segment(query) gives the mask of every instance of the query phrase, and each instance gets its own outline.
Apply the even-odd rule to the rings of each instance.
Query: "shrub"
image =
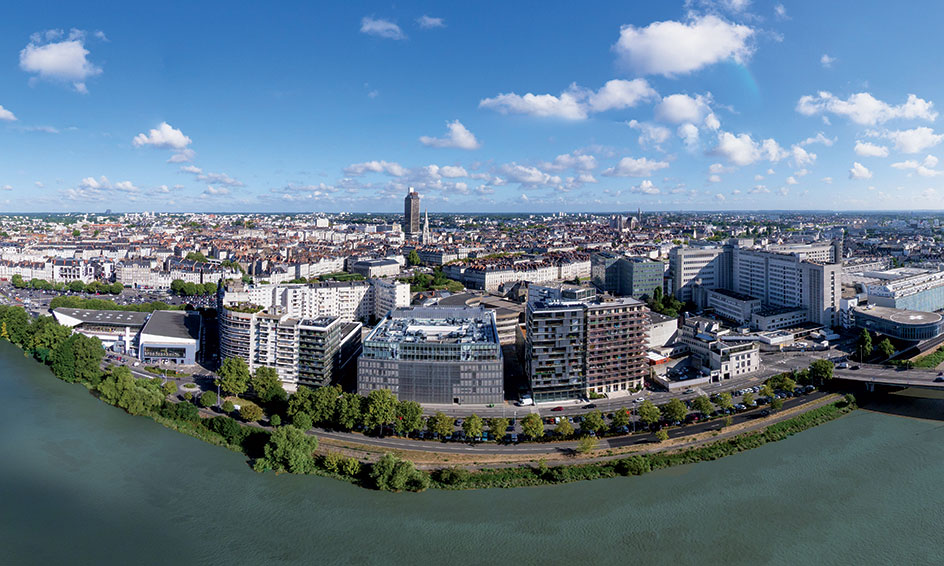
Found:
[[[240,417],[247,422],[255,422],[259,420],[263,417],[263,412],[260,407],[252,403],[247,403],[240,408]]]
[[[211,391],[207,391],[202,394],[199,399],[200,405],[205,408],[209,408],[217,404],[218,398],[216,393]]]
[[[379,460],[372,465],[370,475],[374,482],[377,489],[396,492],[407,490],[416,492],[425,490],[429,486],[430,478],[427,473],[416,470],[412,461],[402,460],[393,454],[386,454]]]
[[[345,459],[342,468],[342,472],[346,475],[353,478],[359,475],[361,471],[361,464],[356,458],[351,457]]]
[[[189,391],[185,391],[184,395],[184,399],[188,401],[190,401],[193,399],[193,395],[192,392]]]
[[[271,426],[276,427],[280,426],[281,424],[281,417],[277,414],[275,414],[270,417],[269,421]]]
[[[438,471],[437,476],[438,481],[443,484],[453,486],[457,486],[463,484],[468,481],[470,475],[470,471],[460,468],[443,468]]]
[[[233,419],[227,416],[216,416],[204,423],[209,429],[221,435],[228,443],[240,446],[246,435],[245,429],[241,426]]]
[[[226,413],[231,413],[235,410],[235,406],[233,402],[229,400],[227,400],[223,403],[222,410]]]
[[[322,466],[328,471],[334,473],[338,473],[344,461],[345,457],[341,454],[337,452],[327,452],[322,458]]]
[[[638,455],[635,455],[628,458],[622,459],[617,462],[615,466],[616,471],[622,475],[626,476],[631,475],[640,475],[651,471],[651,467],[648,459]]]

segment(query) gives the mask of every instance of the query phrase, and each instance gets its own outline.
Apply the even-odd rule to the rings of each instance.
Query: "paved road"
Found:
[[[337,432],[315,429],[314,434],[319,437],[389,449],[458,454],[511,454],[522,455],[568,453],[574,450],[577,445],[576,441],[540,443],[528,443],[504,445],[489,443],[477,444],[418,440],[394,437],[372,437],[357,433]],[[655,442],[654,434],[639,434],[600,439],[600,449],[622,447]],[[715,420],[668,429],[670,438],[682,437],[722,428],[721,418]],[[828,394],[817,391],[810,395],[785,399],[784,409],[792,408],[821,399]],[[763,408],[732,415],[733,424],[738,424],[754,419]]]
[[[856,364],[861,368],[857,370],[845,369],[834,369],[834,377],[852,381],[899,386],[918,387],[944,391],[944,382],[934,382],[938,375],[937,370],[919,369],[905,370],[870,364]]]

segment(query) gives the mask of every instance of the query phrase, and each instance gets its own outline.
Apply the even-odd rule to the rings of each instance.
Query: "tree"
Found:
[[[100,398],[107,402],[125,410],[130,414],[136,415],[149,414],[161,406],[164,397],[160,389],[160,381],[156,379],[147,379],[135,380],[128,367],[120,366],[113,369],[97,388]]]
[[[272,468],[276,470],[284,470],[293,473],[310,473],[315,471],[315,461],[313,454],[318,446],[317,438],[289,425],[275,429],[264,449],[264,461]]]
[[[178,388],[177,383],[173,381],[167,381],[162,384],[162,390],[165,396],[171,395],[177,392]]]
[[[831,361],[823,359],[816,360],[810,365],[809,372],[811,378],[815,383],[822,384],[832,379],[833,375],[834,365]]]
[[[79,293],[85,291],[86,287],[83,281],[79,280],[74,280],[68,283],[68,289],[73,292]]]
[[[621,408],[614,412],[611,421],[612,426],[616,429],[621,428],[619,427],[629,426],[630,420],[629,410],[622,406]]]
[[[777,397],[773,397],[771,400],[770,406],[772,410],[780,410],[783,406],[783,400]]]
[[[105,353],[100,340],[95,337],[89,337],[78,333],[73,335],[66,341],[71,342],[72,353],[74,357],[75,371],[75,376],[78,381],[97,385],[101,378],[101,362],[104,357]]]
[[[555,428],[556,433],[563,438],[569,438],[574,434],[575,430],[573,426],[568,419],[562,418]]]
[[[593,437],[586,436],[581,438],[578,442],[577,446],[576,451],[581,454],[586,454],[593,451],[597,445],[597,439]]]
[[[522,421],[522,428],[525,435],[533,439],[536,439],[542,437],[544,432],[544,425],[543,421],[537,413],[529,413]]]
[[[872,354],[873,348],[872,339],[870,334],[867,329],[863,328],[861,331],[859,336],[857,350],[861,361],[863,361]]]
[[[200,405],[205,408],[209,408],[217,404],[218,398],[216,393],[211,391],[207,391],[202,394],[199,399]]]
[[[279,398],[284,399],[286,395],[279,379],[277,369],[264,366],[257,369],[249,382],[255,394],[264,404]]]
[[[698,412],[708,415],[713,411],[713,406],[710,400],[707,396],[700,396],[693,400],[692,405],[694,409]]]
[[[656,432],[655,436],[657,441],[661,443],[666,441],[670,438],[666,429],[661,429]]]
[[[471,438],[480,437],[482,433],[484,425],[483,419],[475,414],[472,414],[463,421],[462,428],[466,435]]]
[[[420,257],[415,249],[411,250],[406,259],[409,266],[414,266],[420,264]]]
[[[581,423],[581,432],[588,432],[592,431],[596,434],[602,433],[606,428],[606,424],[600,411],[595,410],[585,414],[583,420]]]
[[[412,432],[421,428],[423,424],[422,417],[422,408],[420,404],[414,401],[401,401],[397,404],[396,411],[396,420],[394,423],[394,428],[397,435],[402,436],[407,436]]]
[[[225,413],[232,413],[235,409],[235,405],[232,401],[227,399],[223,402],[222,409]]]
[[[504,435],[510,423],[509,419],[501,417],[496,417],[488,419],[489,431],[497,437]]]
[[[761,389],[761,394],[766,397],[770,398],[774,398],[774,392],[773,388],[769,383],[765,383]]]
[[[714,403],[718,408],[724,410],[733,408],[733,401],[730,393],[725,392],[720,394],[715,397]]]
[[[293,417],[300,413],[306,413],[310,416],[314,413],[313,406],[314,398],[316,391],[321,391],[320,389],[316,390],[309,387],[299,387],[295,393],[291,395],[289,399],[286,412],[289,417]]]
[[[54,374],[60,379],[67,382],[77,382],[75,362],[75,358],[72,345],[73,341],[67,339],[58,345],[53,351],[51,355],[51,368]]]
[[[369,429],[380,429],[384,426],[393,423],[396,417],[397,399],[390,390],[382,389],[370,391],[367,397],[366,406],[364,417],[364,425]]]
[[[754,397],[752,393],[748,392],[742,396],[742,403],[748,406],[750,406],[754,404]]]
[[[303,431],[307,431],[311,429],[313,425],[311,417],[306,413],[297,413],[292,420],[292,424],[298,429]]]
[[[247,422],[255,422],[260,420],[263,416],[263,411],[259,406],[252,403],[247,403],[240,407],[240,417]]]
[[[877,348],[883,359],[888,359],[892,357],[896,351],[894,346],[887,337],[884,338],[878,343]]]
[[[657,407],[648,400],[644,400],[640,405],[638,409],[638,413],[640,420],[650,427],[654,424],[659,421],[661,417],[661,413]]]
[[[224,360],[218,373],[219,377],[219,385],[222,390],[237,397],[248,389],[250,374],[249,369],[245,362],[242,358],[232,357]]]
[[[661,407],[661,411],[666,421],[671,422],[679,422],[683,420],[688,412],[686,406],[678,398],[673,398],[666,404]]]
[[[434,434],[439,436],[444,437],[450,434],[454,431],[454,419],[441,412],[436,412],[433,416],[428,419],[427,424],[428,429]]]
[[[352,393],[344,393],[336,401],[336,414],[335,421],[339,428],[346,430],[352,430],[363,422],[363,414],[364,398],[359,395]]]
[[[212,282],[205,282],[203,285],[203,293],[207,295],[211,295],[217,293],[217,283],[210,281]]]
[[[424,491],[429,485],[429,476],[424,472],[416,470],[414,464],[407,460],[403,460],[391,454],[386,454],[371,466],[370,475],[374,482],[377,489],[396,492],[407,490],[412,491]]]
[[[270,416],[269,421],[270,425],[273,427],[277,427],[281,425],[281,419],[280,415],[276,414]]]

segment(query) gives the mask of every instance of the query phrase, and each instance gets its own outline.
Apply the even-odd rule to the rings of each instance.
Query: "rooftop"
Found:
[[[886,320],[899,324],[918,325],[933,324],[942,321],[942,315],[937,313],[917,311],[870,305],[866,307],[860,307],[856,308],[856,314],[863,314]]]
[[[498,339],[492,316],[482,307],[447,308],[431,307],[417,307],[415,308],[399,308],[392,311],[388,317],[377,326],[368,338],[369,341],[388,342],[456,344],[497,343]]]
[[[54,309],[54,313],[63,315],[78,319],[83,322],[116,326],[127,326],[138,327],[144,325],[147,320],[149,313],[143,312],[99,310],[68,308],[61,307]]]
[[[175,338],[199,340],[200,318],[199,314],[193,311],[155,311],[150,317],[142,330],[142,334]]]

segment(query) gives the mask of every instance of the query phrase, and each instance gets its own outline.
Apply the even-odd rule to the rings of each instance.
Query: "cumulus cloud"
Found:
[[[551,171],[562,171],[568,169],[573,169],[581,171],[589,171],[595,169],[597,165],[596,159],[593,155],[576,153],[558,155],[553,162],[546,162],[541,165],[543,169]]]
[[[934,122],[938,114],[933,109],[933,103],[920,98],[913,94],[909,94],[906,102],[900,105],[894,106],[875,98],[869,93],[863,92],[855,94],[844,100],[838,98],[826,91],[821,91],[816,96],[810,95],[802,96],[797,103],[796,111],[807,116],[828,113],[846,117],[855,123],[862,125],[872,125],[884,123],[893,119],[921,119]]]
[[[854,162],[853,166],[849,171],[849,178],[856,180],[870,179],[873,175],[871,171],[867,168],[858,162]]]
[[[7,109],[0,105],[0,121],[16,121],[17,119],[13,113]]]
[[[632,187],[630,190],[631,193],[646,194],[653,195],[660,194],[660,189],[654,186],[650,180],[647,179],[642,181],[639,185]]]
[[[688,123],[697,123],[710,113],[709,103],[710,96],[697,95],[693,97],[685,94],[673,94],[662,99],[655,107],[655,114],[657,119],[674,124]]]
[[[447,123],[447,134],[443,137],[439,138],[427,136],[420,137],[420,142],[427,146],[441,148],[456,148],[470,150],[478,149],[481,145],[474,135],[458,120]]]
[[[819,132],[814,136],[807,138],[799,143],[798,145],[803,146],[820,143],[830,148],[837,140],[837,138],[828,138],[821,132]]]
[[[697,147],[699,139],[699,131],[697,127],[689,122],[680,126],[677,131],[678,136],[682,139],[683,143],[690,149],[694,149]]]
[[[183,134],[181,130],[173,128],[167,122],[163,122],[155,129],[151,129],[147,134],[141,133],[135,136],[133,140],[133,145],[137,147],[148,146],[160,148],[179,150],[184,150],[192,141],[190,138]]]
[[[405,176],[408,172],[408,170],[396,162],[376,161],[367,162],[352,164],[344,169],[344,173],[348,175],[362,175],[369,172],[378,173],[384,173],[392,176],[399,177]]]
[[[921,163],[915,160],[909,160],[893,163],[891,167],[901,170],[913,170],[919,175],[923,177],[929,177],[938,176],[944,173],[933,168],[938,164],[939,159],[932,155],[927,155]]]
[[[512,163],[501,166],[500,171],[510,180],[525,185],[542,185],[557,184],[561,183],[561,178],[557,176],[553,176],[540,170],[536,167],[520,165],[516,163]]]
[[[431,17],[427,15],[424,15],[417,19],[417,23],[421,28],[426,29],[440,28],[445,27],[445,23],[443,18],[435,17]]]
[[[80,30],[72,30],[64,40],[62,30],[47,30],[46,32],[33,34],[29,43],[19,54],[19,62],[21,70],[36,75],[32,78],[60,82],[71,83],[76,92],[87,93],[86,80],[102,73],[102,69],[88,60],[89,51],[85,46],[86,33]]]
[[[397,24],[388,20],[378,18],[362,17],[360,32],[365,34],[387,39],[400,40],[406,39],[406,36]]]
[[[192,161],[195,156],[195,152],[191,149],[184,149],[174,154],[168,159],[168,163],[184,163]]]
[[[207,186],[207,187],[203,194],[205,196],[225,196],[230,194],[230,189],[223,187],[219,187]]]
[[[854,149],[855,153],[861,156],[878,157],[887,157],[889,153],[888,147],[868,142],[857,141]]]
[[[489,108],[504,114],[523,114],[541,117],[554,117],[575,120],[586,119],[590,113],[633,107],[641,102],[658,96],[645,79],[622,80],[615,79],[608,82],[596,92],[573,84],[559,95],[527,93],[523,95],[512,93],[503,93],[491,98],[482,99],[479,104],[479,108]]]
[[[690,73],[707,66],[730,59],[740,62],[748,59],[753,50],[749,42],[756,32],[746,25],[729,23],[713,14],[693,18],[686,22],[670,21],[654,22],[645,27],[626,25],[621,28],[619,38],[613,49],[623,64],[636,73],[672,76]]]
[[[713,197],[718,201],[725,201],[726,199],[725,195],[721,194],[722,193],[718,193]]]
[[[774,162],[779,161],[791,155],[786,151],[774,140],[769,138],[764,140],[759,144],[752,139],[750,135],[745,133],[737,135],[727,132],[719,132],[717,146],[713,149],[712,153],[723,157],[733,164],[740,166],[748,165],[762,159]]]
[[[646,177],[651,176],[654,172],[668,167],[670,163],[663,161],[654,161],[647,158],[639,158],[623,157],[615,167],[609,168],[603,171],[603,175],[607,176],[630,177]]]
[[[836,60],[836,58],[832,57],[827,54],[823,54],[820,59],[820,62],[823,67],[828,69],[832,67],[833,64]]]
[[[661,149],[660,145],[668,140],[671,135],[671,131],[667,128],[662,126],[645,122],[640,122],[636,120],[632,120],[628,122],[630,128],[640,131],[638,142],[642,147],[653,147]]]
[[[813,164],[818,156],[804,149],[801,145],[798,144],[791,147],[791,153],[794,164],[798,167],[801,167]]]
[[[896,150],[905,153],[918,153],[923,151],[938,144],[944,139],[944,135],[935,133],[930,127],[918,127],[913,129],[882,132],[879,135],[892,141]]]

